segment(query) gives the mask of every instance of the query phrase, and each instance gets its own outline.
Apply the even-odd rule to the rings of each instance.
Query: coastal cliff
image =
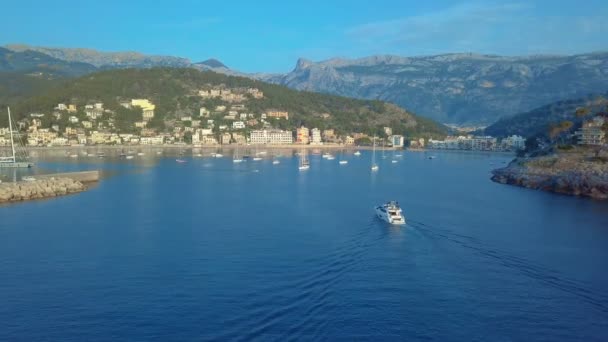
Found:
[[[602,200],[608,200],[608,151],[580,147],[567,152],[559,151],[548,155],[531,158],[518,158],[512,161],[507,167],[493,170],[492,180],[499,183],[512,185],[570,195],[589,197]]]
[[[15,183],[0,183],[0,203],[14,202],[54,197],[83,191],[87,188],[79,181],[68,178],[50,178],[31,181],[23,181]]]

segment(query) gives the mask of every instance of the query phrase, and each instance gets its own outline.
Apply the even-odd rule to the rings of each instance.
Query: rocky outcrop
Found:
[[[32,181],[24,181],[13,183],[0,183],[0,203],[23,201],[35,199],[39,199],[59,196],[82,191],[87,188],[80,182],[69,178],[49,178]]]
[[[608,160],[603,157],[590,157],[586,155],[580,155],[576,153],[560,154],[527,159],[523,158],[514,160],[507,167],[499,169],[493,171],[492,180],[499,183],[512,185],[570,195],[589,197],[604,200],[608,200]]]

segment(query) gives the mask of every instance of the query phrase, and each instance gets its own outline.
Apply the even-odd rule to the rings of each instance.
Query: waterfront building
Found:
[[[220,136],[221,140],[221,144],[226,145],[231,143],[232,137],[230,133],[224,133]]]
[[[217,145],[218,143],[217,139],[212,135],[202,135],[201,138],[200,143],[204,145]]]
[[[250,140],[251,144],[293,144],[293,137],[292,132],[288,131],[268,129],[262,130],[255,130],[250,133]]]
[[[482,136],[480,137],[473,137],[471,141],[471,149],[474,150],[487,151],[494,150],[497,146],[497,139],[493,137],[489,136]]]
[[[50,144],[52,140],[58,137],[58,132],[52,132],[48,129],[39,129],[32,132],[28,133],[28,145],[46,145]]]
[[[389,141],[392,146],[395,147],[403,147],[404,145],[404,137],[401,135],[393,135],[389,137]],[[385,128],[387,128],[386,126]],[[386,130],[385,131],[386,133]],[[392,133],[392,130],[391,131]]]
[[[350,136],[347,135],[344,139],[344,144],[347,145],[354,145],[355,143],[355,141],[354,137]]]
[[[160,145],[164,143],[164,137],[162,136],[152,136],[150,137],[141,137],[140,139],[140,143],[143,145]]]
[[[322,144],[321,131],[317,128],[313,128],[311,131],[311,144]]]
[[[309,129],[304,126],[299,127],[301,128],[297,128],[296,133],[296,143],[301,144],[309,144],[310,141],[309,136]]]
[[[524,137],[517,135],[513,135],[502,139],[501,144],[501,148],[504,150],[516,151],[525,149],[525,143],[526,139]]]

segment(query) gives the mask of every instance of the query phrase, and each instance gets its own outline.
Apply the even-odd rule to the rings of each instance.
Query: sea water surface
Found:
[[[175,157],[150,153],[132,160],[41,156],[33,172],[102,169],[107,177],[87,192],[59,198],[0,207],[0,341],[189,341],[212,340],[260,341],[315,340],[338,341],[367,340],[518,341],[604,341],[608,339],[608,203],[529,190],[490,182],[490,170],[510,161],[511,156],[476,153],[434,153],[438,158],[428,159],[429,154],[405,152],[396,164],[378,152],[379,172],[371,174],[369,151],[358,157],[346,152],[332,161],[310,154],[311,169],[298,172],[298,158],[288,155],[276,166],[269,159],[233,164],[231,158],[183,157],[188,163],[176,163]],[[409,222],[405,227],[392,227],[374,217],[373,206],[392,199],[399,201]],[[338,165],[338,159],[349,159],[348,165]],[[4,181],[16,176],[3,172]]]

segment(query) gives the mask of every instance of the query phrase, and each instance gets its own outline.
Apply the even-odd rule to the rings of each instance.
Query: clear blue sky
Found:
[[[418,55],[452,52],[475,52],[514,55],[546,53],[570,54],[608,49],[608,0],[470,1],[441,0],[425,1],[333,1],[329,0],[287,1],[146,1],[108,0],[104,1],[70,0],[42,1],[21,0],[3,2],[0,44],[17,43],[58,47],[85,47],[108,51],[128,50],[185,57],[195,61],[215,57],[234,69],[249,72],[283,72],[292,69],[298,57],[319,60],[335,57],[359,57],[376,54]]]

